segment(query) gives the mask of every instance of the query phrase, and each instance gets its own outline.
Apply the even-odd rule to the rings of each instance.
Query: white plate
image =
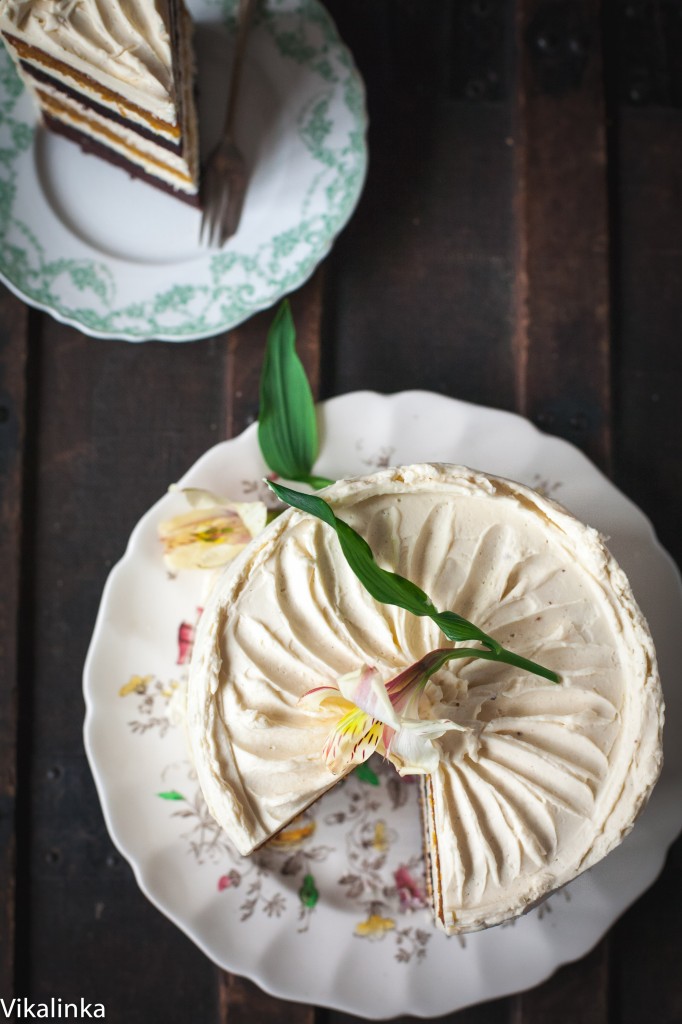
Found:
[[[201,599],[201,574],[185,573],[173,580],[164,573],[156,525],[184,505],[179,495],[166,495],[146,514],[133,532],[126,554],[108,579],[85,669],[86,744],[111,837],[131,863],[142,890],[219,965],[250,978],[277,995],[374,1018],[400,1014],[437,1015],[535,985],[563,963],[587,953],[625,908],[653,882],[681,822],[682,766],[679,744],[667,743],[665,769],[648,806],[625,843],[600,864],[513,925],[449,940],[436,929],[422,899],[421,836],[415,787],[378,764],[378,786],[353,776],[314,805],[298,834],[249,860],[239,857],[205,811],[187,755],[181,726],[173,725],[173,684],[186,675],[186,665],[177,665],[179,623],[192,627]],[[408,392],[388,397],[360,391],[326,402],[318,409],[324,442],[316,470],[330,478],[363,473],[382,465],[434,460],[462,463],[543,489],[610,538],[610,547],[630,576],[634,591],[652,627],[667,697],[667,736],[680,735],[682,704],[676,681],[682,661],[682,589],[676,568],[658,543],[648,520],[574,446],[541,433],[521,417],[421,392]],[[236,497],[254,497],[264,470],[253,425],[241,436],[212,448],[193,466],[182,482]],[[136,691],[132,677],[149,677]]]
[[[137,180],[37,125],[35,107],[19,81],[4,45],[0,50],[0,277],[19,297],[92,335],[138,341],[156,338],[183,342],[226,331],[306,281],[350,216],[360,195],[366,170],[366,121],[363,84],[327,13],[317,0],[266,0],[248,42],[236,133],[252,172],[239,231],[219,252],[199,246],[199,212]],[[220,130],[225,101],[236,0],[188,0],[195,21],[202,153],[210,152]]]

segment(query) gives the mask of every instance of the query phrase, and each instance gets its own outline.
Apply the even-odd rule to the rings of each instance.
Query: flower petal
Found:
[[[403,721],[401,728],[395,732],[386,745],[388,758],[395,766],[401,776],[413,774],[429,774],[436,770],[442,753],[438,744],[433,742],[449,731],[469,731],[466,727],[446,719],[436,720],[411,720]]]
[[[433,672],[437,670],[452,653],[452,648],[439,648],[428,653],[415,663],[387,682],[386,688],[393,706],[400,715],[413,716],[419,696]]]
[[[312,707],[320,707],[328,703],[332,706],[342,701],[344,702],[344,711],[349,709],[349,704],[341,695],[337,686],[333,685],[327,685],[313,688],[305,692],[298,700],[298,704],[308,705]]]
[[[384,728],[382,724],[358,708],[353,708],[340,718],[328,735],[323,751],[324,758],[328,768],[334,774],[340,774],[351,765],[361,763],[368,759],[374,751],[384,752],[382,740]]]
[[[262,502],[223,502],[210,492],[194,488],[181,491],[192,507],[190,511],[179,514],[159,524],[158,533],[164,547],[164,562],[170,571],[188,568],[212,569],[228,563],[266,526],[267,508]]]
[[[221,505],[221,499],[212,492],[208,490],[199,488],[180,488],[176,484],[172,484],[168,487],[169,492],[183,494],[191,508],[211,508]]]
[[[400,726],[400,719],[393,707],[385,685],[381,680],[377,669],[364,665],[360,669],[339,678],[338,682],[339,690],[345,698],[370,716],[397,730]]]

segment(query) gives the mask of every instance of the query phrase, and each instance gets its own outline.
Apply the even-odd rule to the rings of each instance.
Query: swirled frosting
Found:
[[[167,0],[5,0],[0,5],[1,29],[59,63],[67,54],[70,65],[87,76],[92,76],[126,100],[137,104],[162,119],[174,123],[176,102],[173,83],[170,13]],[[60,78],[57,68],[51,67],[51,73]]]
[[[438,918],[448,931],[482,928],[518,913],[604,856],[628,831],[651,790],[661,766],[662,700],[652,640],[626,579],[597,534],[555,504],[521,485],[449,465],[418,465],[339,483],[323,492],[336,512],[367,539],[380,565],[409,577],[428,593],[438,608],[456,610],[512,650],[560,673],[559,686],[506,665],[473,659],[451,661],[430,680],[424,695],[434,717],[450,717],[469,730],[445,735],[439,769],[427,779],[425,836]],[[199,626],[189,686],[188,723],[194,759],[207,804],[243,854],[249,853],[338,780],[326,769],[321,753],[330,722],[297,701],[307,691],[366,664],[375,665],[388,679],[445,641],[433,622],[373,601],[347,566],[332,530],[313,518],[290,509],[249,545],[218,580]]]

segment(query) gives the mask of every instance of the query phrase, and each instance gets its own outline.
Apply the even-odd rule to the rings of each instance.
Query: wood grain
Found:
[[[609,1014],[609,954],[608,943],[605,939],[589,954],[580,961],[563,966],[547,981],[533,989],[513,997],[510,1024],[570,1024],[608,1024],[612,1019]]]
[[[596,0],[573,3],[518,0],[517,126],[515,132],[517,241],[515,353],[518,409],[542,428],[576,443],[604,469],[609,469],[611,457],[610,318],[609,251],[606,127],[600,28],[601,4]]]
[[[680,173],[680,153],[682,149],[682,111],[671,109],[642,110],[624,107],[617,123],[618,189],[616,198],[620,240],[615,286],[619,357],[615,372],[618,398],[615,411],[618,442],[616,465],[617,480],[653,519],[660,536],[678,562],[682,562],[682,540],[679,525],[682,514],[682,437],[679,396],[682,392],[682,346],[678,343],[680,323],[680,281],[682,277],[682,180]]]
[[[513,313],[513,189],[512,108],[505,95],[510,88],[508,60],[491,69],[483,52],[477,73],[470,63],[465,81],[455,72],[462,22],[468,18],[469,32],[497,32],[503,52],[513,38],[513,21],[507,5],[400,2],[357,3],[345,1],[331,5],[367,82],[370,130],[370,167],[365,191],[352,221],[338,239],[330,260],[325,315],[330,352],[323,361],[324,393],[340,393],[364,388],[386,393],[418,387],[471,401],[512,409],[514,402],[514,363],[509,337]],[[498,91],[488,96],[483,87],[493,73],[498,77]]]
[[[15,972],[16,878],[16,835],[18,695],[20,661],[19,634],[21,603],[21,555],[25,537],[22,527],[24,507],[24,469],[26,426],[28,335],[28,311],[18,299],[3,290],[0,300],[0,564],[3,568],[0,590],[0,938],[0,993],[11,996],[14,991]]]
[[[314,1024],[317,1018],[315,1007],[283,1000],[269,995],[249,980],[222,972],[219,981],[219,1019],[220,1024],[277,1024]]]

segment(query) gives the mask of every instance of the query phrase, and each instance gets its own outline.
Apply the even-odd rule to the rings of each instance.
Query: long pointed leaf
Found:
[[[280,306],[269,331],[261,376],[258,436],[260,448],[266,463],[275,473],[287,479],[308,481],[318,453],[318,436],[314,402],[304,368],[295,350],[295,329],[289,304],[286,299]]]
[[[456,657],[469,656],[504,662],[541,676],[553,682],[559,682],[559,677],[552,671],[506,650],[495,640],[466,619],[451,611],[439,612],[430,599],[417,585],[398,574],[382,569],[375,561],[371,549],[365,540],[343,520],[337,517],[327,502],[317,495],[308,495],[269,481],[269,486],[282,501],[323,521],[335,531],[348,565],[373,598],[381,603],[400,607],[418,616],[430,617],[451,641],[477,641],[487,649],[467,648],[465,653],[451,656]]]

